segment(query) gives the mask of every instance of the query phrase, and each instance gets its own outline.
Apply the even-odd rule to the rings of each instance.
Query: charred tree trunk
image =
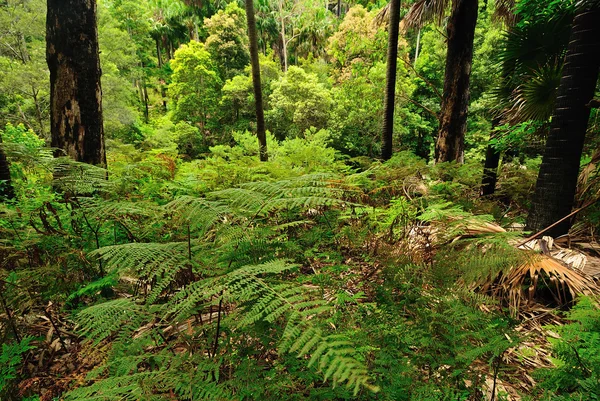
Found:
[[[0,136],[0,201],[14,199],[14,193],[11,181],[10,170],[10,166],[1,145],[2,143],[2,139]]]
[[[481,196],[490,196],[494,194],[497,181],[497,176],[500,159],[500,152],[488,142],[484,164],[484,168],[480,193]],[[499,118],[494,118],[492,122],[492,130],[490,134],[490,143],[494,136],[495,132],[494,130],[500,122]]]
[[[395,94],[397,67],[398,41],[400,14],[400,0],[391,0],[389,14],[388,41],[386,75],[386,90],[384,102],[384,114],[382,138],[382,151],[381,156],[383,160],[391,159],[393,147],[393,126],[395,103]]]
[[[439,119],[439,128],[438,137],[435,148],[435,156],[436,162],[456,161],[460,163],[464,162],[464,139],[467,123],[467,117],[470,92],[469,87],[473,53],[473,43],[478,11],[478,0],[453,0],[452,12],[447,28],[447,39],[448,45],[445,72],[444,90]]]
[[[549,226],[570,213],[573,206],[582,152],[590,111],[588,104],[593,97],[600,67],[600,7],[596,5],[594,9],[579,9],[574,19],[568,48],[563,69],[550,129],[531,207],[527,222],[527,230],[538,231]],[[567,233],[572,222],[567,220],[548,231],[545,235],[557,236]]]
[[[249,41],[249,49],[251,61],[252,77],[253,87],[255,99],[255,109],[257,120],[257,134],[259,145],[260,161],[267,161],[268,159],[265,124],[260,73],[260,68],[258,52],[258,41],[253,0],[245,0],[245,6],[247,21],[247,25]]]
[[[100,79],[101,75],[96,18],[96,0],[83,1],[73,0],[47,0],[47,61],[50,73],[51,130],[52,146],[64,150],[67,155],[78,161],[106,167],[102,110],[102,97]]]

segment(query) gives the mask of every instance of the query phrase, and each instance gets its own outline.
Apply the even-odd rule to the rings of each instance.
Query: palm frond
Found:
[[[402,20],[405,29],[418,29],[423,27],[426,23],[431,22],[441,25],[450,1],[451,0],[417,0],[412,6]]]

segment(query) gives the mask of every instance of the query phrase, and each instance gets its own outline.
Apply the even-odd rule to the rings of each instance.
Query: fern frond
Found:
[[[210,201],[206,199],[189,196],[180,196],[162,207],[172,215],[176,223],[184,224],[202,228],[203,233],[209,230],[230,211],[226,206],[219,202]]]
[[[129,331],[131,332],[137,329],[148,316],[141,305],[136,304],[133,300],[125,298],[121,298],[115,300],[104,302],[87,308],[78,313],[76,320],[85,336],[93,340],[96,344],[108,337],[118,332]]]

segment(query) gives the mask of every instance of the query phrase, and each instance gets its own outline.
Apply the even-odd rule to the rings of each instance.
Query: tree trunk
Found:
[[[1,146],[2,142],[2,138],[0,136],[0,201],[14,199],[14,193],[11,181],[10,171],[10,167],[8,161],[4,152]]]
[[[574,19],[569,44],[566,55],[550,129],[531,207],[527,222],[527,229],[536,232],[552,224],[570,213],[573,206],[582,151],[590,112],[590,108],[586,106],[593,97],[600,67],[600,6],[593,9],[579,9]],[[545,235],[558,236],[567,233],[572,222],[568,220],[549,230]]]
[[[155,40],[157,57],[158,69],[162,68],[162,56],[161,56],[159,40],[157,37]]]
[[[71,0],[48,0],[47,5],[46,37],[47,43],[47,62],[50,74],[51,132],[51,146],[65,150],[67,155],[78,161],[102,166],[106,166],[102,110],[102,97],[100,79],[101,75],[96,18],[96,0],[83,1]]]
[[[419,56],[420,47],[421,33],[421,29],[420,27],[418,31],[417,38],[415,52],[414,60],[413,64],[413,68],[416,68],[417,61]]]
[[[388,41],[386,75],[386,86],[384,104],[384,116],[382,138],[382,151],[381,156],[383,160],[387,160],[391,158],[392,154],[393,140],[393,125],[395,102],[395,93],[397,66],[398,44],[398,40],[400,13],[400,0],[391,0],[389,14]]]
[[[258,51],[258,42],[253,0],[245,0],[245,4],[249,42],[249,47],[251,62],[253,87],[255,99],[255,109],[257,120],[257,134],[260,152],[260,161],[268,161],[267,146],[263,104]]]
[[[497,175],[500,159],[500,152],[495,149],[489,142],[486,151],[486,156],[484,164],[484,168],[480,193],[481,196],[490,196],[494,194],[497,181]],[[495,133],[494,129],[499,125],[500,119],[496,117],[492,121],[492,129],[490,135],[490,141],[494,139]]]
[[[456,161],[460,163],[464,162],[464,138],[466,130],[469,99],[469,87],[472,62],[474,35],[478,11],[478,0],[453,0],[452,12],[447,28],[447,39],[448,45],[445,70],[444,90],[439,120],[439,130],[435,150],[435,156],[436,162]]]
[[[287,45],[285,27],[285,19],[283,13],[283,1],[279,0],[278,4],[280,17],[281,29],[282,49],[283,54],[282,55],[284,67],[284,72],[286,72],[288,68],[288,62]]]

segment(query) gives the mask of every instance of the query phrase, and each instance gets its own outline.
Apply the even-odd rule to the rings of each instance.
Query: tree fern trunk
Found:
[[[259,143],[260,155],[260,161],[268,161],[267,146],[263,104],[258,51],[258,42],[255,17],[253,4],[253,0],[245,0],[245,5],[248,29],[249,43],[249,47],[251,62],[253,87],[255,99],[255,109],[257,120],[257,135]]]
[[[384,116],[382,138],[382,151],[381,155],[382,159],[387,160],[391,158],[393,147],[393,126],[395,103],[395,94],[397,67],[398,43],[400,12],[400,0],[390,0],[388,38],[386,74],[386,86],[384,104]]]
[[[594,9],[580,9],[574,19],[571,34],[559,87],[549,135],[546,146],[527,223],[527,229],[537,231],[549,226],[570,213],[573,206],[582,151],[590,112],[590,108],[586,106],[594,94],[600,66],[600,8],[597,4]],[[571,225],[571,221],[565,221],[550,230],[546,235],[557,236],[567,233]]]
[[[96,1],[64,0],[48,0],[47,5],[46,35],[47,47],[47,61],[50,73],[51,130],[52,146],[63,150],[75,160],[102,166],[106,165],[102,111],[102,97],[100,79],[101,74],[98,50],[98,36],[96,20]]]
[[[472,62],[474,35],[478,11],[478,0],[453,0],[452,12],[447,28],[447,38],[448,46],[446,60],[444,90],[439,120],[439,131],[435,149],[435,156],[436,162],[456,161],[462,163],[464,159],[464,138],[466,130],[468,107],[470,92],[470,78]]]

